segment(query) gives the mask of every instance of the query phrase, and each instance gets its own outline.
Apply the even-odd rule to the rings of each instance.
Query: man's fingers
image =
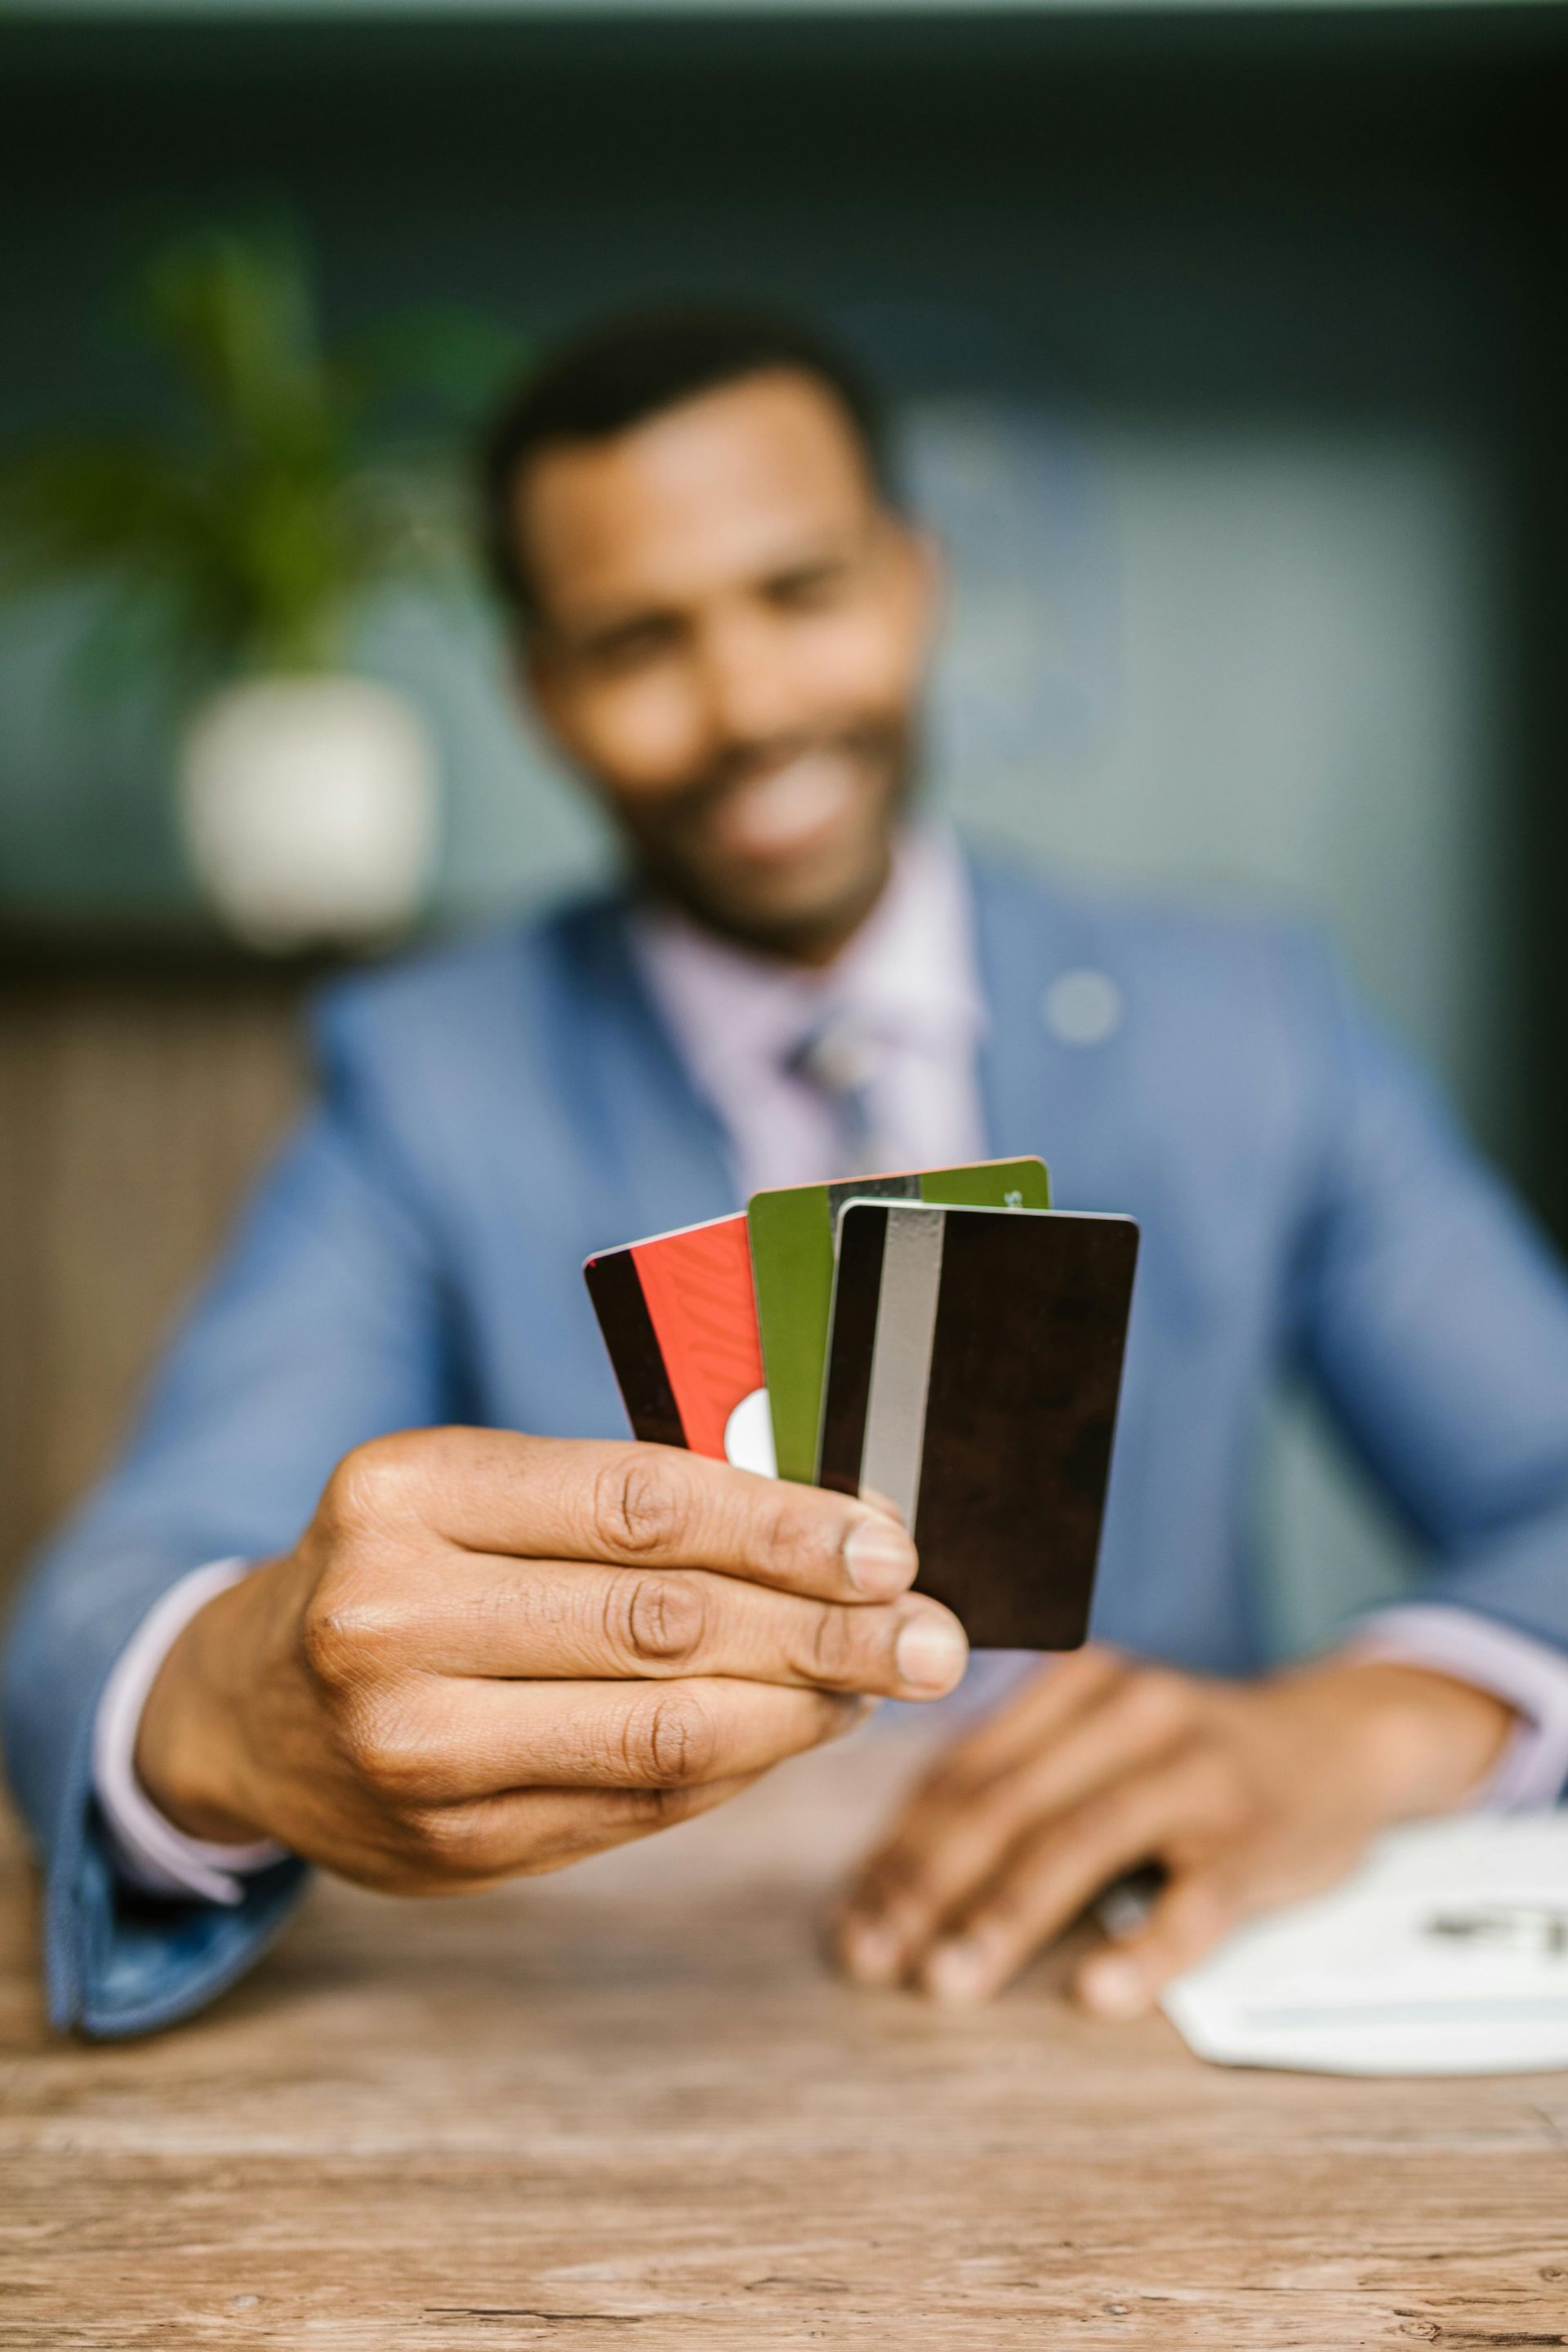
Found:
[[[1174,1871],[1143,1924],[1131,1935],[1090,1956],[1079,1969],[1074,1987],[1088,2008],[1109,2017],[1130,2017],[1146,2011],[1171,1979],[1196,1962],[1243,1921],[1281,1904],[1303,1898],[1338,1883],[1357,1860],[1363,1843],[1360,1837],[1328,1836],[1302,1842],[1258,1833],[1227,1843],[1221,1853]]]
[[[1020,1803],[1037,1819],[1065,1811],[1185,1742],[1193,1726],[1193,1686],[1182,1676],[1152,1668],[1121,1675],[1104,1686],[1097,1700],[1080,1708],[1053,1741],[1015,1776]]]
[[[1153,1905],[1145,1924],[1131,1936],[1092,1954],[1078,1969],[1073,1987],[1089,2010],[1106,2018],[1127,2019],[1145,2013],[1171,1979],[1196,1963],[1260,1904],[1249,1894],[1246,1865],[1229,1854],[1172,1878]]]
[[[584,1562],[520,1562],[458,1555],[450,1570],[421,1593],[401,1596],[396,1639],[432,1675],[584,1680],[725,1676],[910,1698],[940,1696],[957,1685],[968,1662],[967,1643],[958,1620],[938,1601],[912,1593],[887,1605],[856,1606],[776,1591],[705,1570],[605,1567]]]
[[[1132,1778],[1045,1828],[1014,1850],[997,1877],[976,1896],[969,1911],[931,1948],[918,1971],[922,1985],[940,1998],[958,2001],[982,2000],[1001,1987],[1112,1877],[1146,1859],[1163,1858],[1169,1848],[1233,1834],[1239,1826],[1240,1804],[1213,1757],[1196,1748]]]
[[[888,1980],[902,1973],[948,1914],[966,1906],[1001,1869],[1011,1848],[1051,1819],[1094,1797],[1134,1769],[1181,1746],[1191,1718],[1181,1678],[1151,1671],[1111,1671],[1104,1665],[1080,1674],[1079,1703],[1062,1715],[1054,1741],[987,1780],[966,1767],[963,1755],[945,1759],[914,1800],[889,1842],[868,1860],[847,1901],[839,1944],[847,1968],[865,1981]]]
[[[1058,1738],[1073,1719],[1100,1701],[1134,1669],[1118,1653],[1094,1643],[1049,1660],[1018,1689],[946,1750],[924,1786],[956,1793],[982,1783],[1031,1758],[1045,1744]]]
[[[542,1787],[680,1790],[755,1773],[852,1727],[870,1702],[816,1690],[716,1677],[660,1682],[431,1681],[412,1706],[405,1696],[372,1703],[345,1727],[343,1740],[358,1774],[395,1807],[410,1810],[457,1803],[507,1790]]]
[[[378,1533],[394,1519],[413,1517],[450,1542],[481,1552],[666,1568],[703,1568],[802,1593],[847,1601],[888,1600],[912,1583],[918,1561],[910,1538],[892,1519],[853,1498],[784,1481],[767,1479],[678,1449],[640,1444],[536,1439],[508,1432],[458,1429],[412,1433],[363,1446],[341,1465],[322,1501],[328,1523],[351,1537],[362,1526]]]
[[[541,1875],[714,1809],[753,1784],[756,1773],[679,1790],[529,1789],[426,1811],[409,1827],[408,1844],[398,1852],[397,1885],[405,1894],[465,1893],[519,1875]]]

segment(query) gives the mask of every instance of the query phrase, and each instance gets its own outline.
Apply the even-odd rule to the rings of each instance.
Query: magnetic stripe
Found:
[[[634,1257],[630,1247],[605,1253],[586,1262],[584,1275],[632,1430],[638,1440],[685,1448],[688,1441]]]
[[[911,1532],[916,1521],[946,1215],[939,1209],[889,1206],[875,1331],[860,1481],[861,1491],[885,1496],[895,1504]]]

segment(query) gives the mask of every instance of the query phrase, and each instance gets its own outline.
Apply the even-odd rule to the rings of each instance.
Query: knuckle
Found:
[[[367,1457],[370,1448],[360,1448],[343,1457],[332,1470],[322,1491],[316,1511],[317,1526],[330,1538],[340,1539],[357,1531],[373,1507],[375,1471]]]
[[[1000,1773],[973,1780],[963,1802],[963,1829],[966,1843],[986,1842],[993,1844],[1028,1823],[1039,1810],[1026,1780],[1020,1775]]]
[[[884,1850],[862,1874],[861,1885],[868,1896],[879,1906],[894,1911],[922,1908],[931,1883],[924,1856],[914,1847],[901,1846]]]
[[[1014,1872],[987,1892],[975,1916],[983,1916],[987,1935],[1007,1946],[1026,1941],[1033,1933],[1033,1875]]]
[[[602,1467],[595,1479],[592,1497],[592,1521],[595,1537],[608,1554],[650,1555],[668,1548],[678,1532],[684,1514],[672,1472],[654,1457],[652,1450],[629,1452]]]
[[[457,1882],[480,1874],[481,1862],[478,1827],[468,1807],[426,1804],[410,1808],[402,1822],[402,1843],[407,1857],[426,1877],[440,1882]]]
[[[1077,1651],[1047,1663],[1042,1670],[1044,1676],[1059,1680],[1064,1677],[1090,1688],[1110,1687],[1125,1681],[1134,1670],[1121,1652],[1101,1641],[1090,1640]]]
[[[696,1807],[697,1792],[689,1789],[651,1787],[618,1791],[609,1819],[612,1828],[637,1831],[657,1829],[686,1818]]]
[[[306,1673],[321,1696],[328,1697],[358,1690],[390,1677],[402,1657],[403,1643],[396,1611],[369,1579],[339,1572],[327,1576],[306,1603],[299,1624],[298,1649]]]
[[[344,1706],[338,1724],[338,1743],[356,1777],[374,1791],[384,1808],[400,1814],[415,1814],[436,1796],[437,1774],[429,1742],[423,1733],[415,1709],[405,1701],[392,1701],[384,1696]]]
[[[966,1815],[974,1808],[994,1801],[1005,1775],[958,1752],[942,1760],[925,1778],[920,1790],[920,1801],[933,1813],[961,1812]]]
[[[368,1666],[364,1628],[359,1608],[345,1597],[319,1591],[308,1602],[300,1622],[299,1640],[300,1654],[310,1678],[320,1690],[330,1693],[355,1687],[367,1677]]]
[[[708,1605],[700,1586],[678,1575],[647,1574],[613,1588],[606,1603],[612,1618],[609,1633],[613,1650],[637,1665],[670,1668],[689,1664],[701,1650],[707,1634]]]
[[[689,1690],[662,1691],[628,1719],[626,1764],[631,1780],[643,1787],[675,1789],[698,1784],[710,1776],[717,1756],[718,1734],[710,1713],[698,1696]]]
[[[812,1605],[799,1654],[801,1673],[807,1682],[836,1689],[855,1685],[864,1675],[868,1662],[860,1622],[865,1614],[826,1601]]]
[[[842,1498],[785,1481],[761,1480],[746,1492],[745,1551],[766,1580],[788,1591],[842,1591],[845,1581],[842,1549],[845,1524],[841,1512]]]
[[[381,1525],[407,1503],[420,1474],[418,1449],[407,1433],[374,1439],[352,1450],[337,1464],[325,1486],[316,1517],[330,1533],[346,1540]]]
[[[813,1504],[803,1491],[786,1486],[777,1493],[764,1486],[757,1499],[758,1517],[756,1530],[759,1552],[784,1571],[797,1570],[820,1559],[824,1540],[820,1497]]]
[[[1135,1842],[1141,1801],[1137,1792],[1115,1787],[1087,1799],[1058,1823],[1053,1823],[1042,1832],[1031,1849],[1030,1862],[1042,1869],[1058,1868],[1075,1875],[1094,1870],[1104,1861],[1107,1874],[1115,1869],[1130,1837]]]
[[[1187,1727],[1193,1717],[1193,1698],[1188,1685],[1181,1676],[1159,1668],[1150,1668],[1134,1675],[1126,1685],[1124,1703],[1132,1731],[1154,1742],[1175,1737]]]

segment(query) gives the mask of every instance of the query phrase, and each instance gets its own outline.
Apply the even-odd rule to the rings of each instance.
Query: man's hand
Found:
[[[137,1770],[153,1800],[178,1827],[219,1841],[267,1835],[358,1882],[405,1893],[454,1892],[554,1867],[713,1806],[784,1758],[838,1735],[859,1717],[862,1694],[931,1698],[957,1683],[968,1655],[961,1626],[940,1603],[909,1593],[917,1557],[902,1528],[861,1503],[655,1446],[540,1441],[508,1433],[446,1428],[377,1441],[344,1459],[298,1547],[208,1602],[176,1641],[149,1696],[137,1747]]]
[[[1103,2016],[1132,2017],[1150,2007],[1163,1986],[1248,1915],[1327,1886],[1349,1870],[1373,1832],[1399,1819],[1451,1809],[1473,1792],[1498,1757],[1515,1717],[1500,1699],[1436,1673],[1393,1664],[1336,1659],[1250,1685],[1199,1678],[1090,1648],[1046,1667],[1016,1697],[950,1751],[908,1804],[889,1838],[864,1866],[839,1923],[840,1953],[849,1972],[865,1982],[910,1981],[942,1999],[971,2002],[995,1992],[1114,1877],[1148,1861],[1163,1864],[1167,1880],[1142,1929],[1079,1966],[1075,1990]]]

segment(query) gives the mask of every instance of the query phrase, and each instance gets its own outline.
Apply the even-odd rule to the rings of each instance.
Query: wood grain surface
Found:
[[[1206,2068],[1160,2019],[1130,2029],[1090,2025],[1061,2001],[1051,1964],[984,2011],[944,2015],[910,1995],[852,1992],[822,1968],[816,1927],[832,1880],[916,1760],[913,1738],[876,1728],[782,1772],[721,1814],[566,1874],[467,1902],[407,1906],[324,1885],[273,1957],[204,2019],[156,2041],[97,2049],[45,2037],[36,1997],[28,1874],[8,1843],[0,1971],[0,2343],[7,2347],[858,2347],[965,2352],[1016,2346],[1231,2352],[1231,2347],[1568,2345],[1568,2075],[1380,2084]]]

